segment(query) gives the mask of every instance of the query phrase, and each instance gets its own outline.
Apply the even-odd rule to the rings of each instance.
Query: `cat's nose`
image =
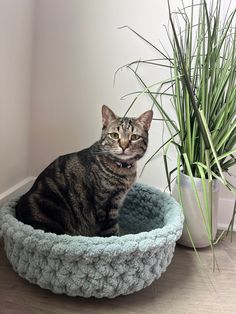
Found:
[[[123,150],[124,152],[127,147],[128,149],[129,144],[129,140],[121,139],[120,138],[119,144],[120,146]]]

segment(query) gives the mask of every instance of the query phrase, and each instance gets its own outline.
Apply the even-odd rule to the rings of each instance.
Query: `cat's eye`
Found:
[[[141,136],[136,134],[132,134],[131,139],[133,141],[135,141],[141,138]]]
[[[113,139],[118,140],[119,138],[119,134],[115,132],[111,133],[109,133],[109,136]]]

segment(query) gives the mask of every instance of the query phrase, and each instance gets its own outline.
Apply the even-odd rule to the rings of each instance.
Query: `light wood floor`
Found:
[[[63,295],[57,295],[33,285],[22,279],[13,271],[5,255],[3,248],[3,244],[0,240],[0,314],[40,314],[44,313],[53,314],[70,313],[95,314],[135,314],[167,314],[171,313],[176,314],[196,314],[220,313],[224,314],[231,313],[236,313],[236,236],[235,234],[233,244],[227,239],[217,247],[216,253],[220,271],[212,272],[212,255],[209,249],[200,250],[200,255],[204,265],[207,270],[203,271],[193,251],[182,247],[177,247],[173,261],[161,278],[149,287],[137,293],[127,296],[123,296],[113,299],[86,299],[78,297],[74,298]]]

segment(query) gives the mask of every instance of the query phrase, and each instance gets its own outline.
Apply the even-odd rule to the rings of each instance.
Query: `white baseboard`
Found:
[[[6,191],[0,194],[0,207],[6,202],[11,199],[20,195],[27,192],[31,187],[35,179],[35,178],[30,176],[16,184]]]
[[[233,211],[234,209],[235,199],[231,198],[220,198],[219,202],[218,217],[218,228],[222,230],[227,230],[229,224],[232,218]],[[233,230],[236,231],[236,222],[235,220]],[[236,216],[235,219],[236,220]]]
[[[234,204],[235,200],[232,198],[233,199],[220,198],[219,202],[218,221],[218,228],[222,230],[226,230],[232,217],[233,210],[234,208]],[[32,185],[35,179],[35,177],[30,176],[23,180],[6,191],[0,194],[0,207],[6,202],[12,198],[16,197],[28,191]],[[236,220],[235,218],[234,227],[234,231],[236,231]]]

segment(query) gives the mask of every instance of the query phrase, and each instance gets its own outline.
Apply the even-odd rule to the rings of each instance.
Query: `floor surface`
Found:
[[[216,253],[219,269],[214,272],[212,270],[212,252],[208,249],[204,249],[199,252],[204,269],[200,267],[200,264],[195,254],[192,250],[177,246],[175,254],[171,264],[159,280],[155,282],[149,287],[141,291],[128,296],[123,296],[112,299],[96,299],[94,298],[86,299],[78,297],[70,297],[63,295],[56,295],[35,285],[30,284],[25,280],[21,278],[14,272],[5,255],[2,241],[0,241],[0,314],[40,314],[44,313],[53,314],[72,313],[93,314],[123,314],[163,314],[195,314],[220,313],[224,314],[231,313],[236,313],[236,236],[234,233],[234,239],[232,244],[228,238],[218,245],[216,249]]]

